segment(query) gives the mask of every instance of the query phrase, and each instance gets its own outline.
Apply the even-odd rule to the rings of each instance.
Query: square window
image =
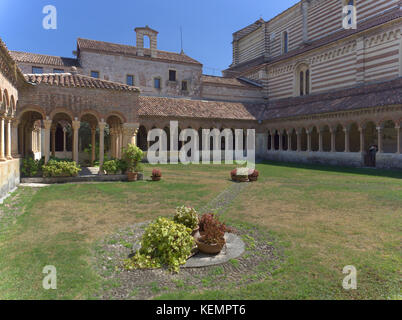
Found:
[[[176,81],[176,71],[174,70],[169,70],[169,81]]]
[[[159,89],[161,89],[161,79],[159,78],[155,78],[154,81],[154,88]]]
[[[134,86],[134,76],[132,75],[127,75],[126,84],[130,86]]]
[[[32,73],[35,74],[43,74],[43,68],[41,67],[32,67]]]
[[[53,73],[64,73],[64,70],[62,69],[53,69]]]
[[[186,81],[182,81],[182,91],[188,91],[188,82]]]
[[[99,78],[100,76],[99,72],[97,71],[91,71],[91,77],[95,78]]]

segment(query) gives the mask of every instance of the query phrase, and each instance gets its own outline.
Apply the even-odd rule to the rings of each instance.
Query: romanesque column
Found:
[[[15,119],[13,119],[12,124],[12,136],[11,134],[12,141],[11,146],[12,144],[12,151],[11,149],[12,157],[14,158],[18,158],[20,157],[18,149],[18,143],[19,135],[18,137],[19,132],[18,128],[19,124],[19,120]]]
[[[52,156],[55,157],[56,155],[56,127],[53,127],[51,130],[52,152]]]
[[[99,142],[100,146],[99,155],[99,175],[103,175],[103,171],[104,155],[104,129],[105,131],[106,124],[102,118],[102,120],[98,125],[99,127],[99,137],[100,141]]]
[[[8,160],[12,160],[11,145],[12,141],[11,136],[12,135],[11,130],[11,125],[12,121],[11,119],[7,119],[6,122],[7,137],[6,152],[6,157]]]
[[[5,130],[5,119],[4,117],[0,117],[0,161],[6,161],[5,152],[5,138],[4,134]]]
[[[279,133],[279,151],[282,151],[283,149],[283,137],[282,130],[280,130]]]
[[[67,150],[67,128],[65,127],[63,127],[63,150],[64,158],[66,158]]]
[[[312,152],[312,137],[311,135],[312,131],[310,130],[306,130],[307,136],[307,150],[308,152]]]
[[[301,152],[301,130],[299,129],[296,130],[297,140],[297,152]]]
[[[331,152],[336,152],[336,128],[334,128],[330,127],[331,139]]]
[[[319,137],[319,152],[323,152],[323,131],[320,127],[318,131]]]
[[[274,151],[275,149],[275,130],[273,133],[271,130],[271,151]]]
[[[394,128],[396,128],[397,134],[397,154],[401,154],[401,132],[402,134],[400,127],[400,125],[398,125]]]
[[[78,165],[79,159],[79,130],[81,125],[80,121],[72,121],[73,135],[73,161],[77,163]]]
[[[96,159],[96,127],[91,127],[91,143],[92,147],[91,162],[91,166],[94,166],[94,163]]]
[[[116,140],[115,142],[116,136],[114,127],[109,129],[110,137],[110,157],[114,159],[117,159],[116,150]]]
[[[124,123],[122,133],[123,133],[122,142],[122,146],[120,146],[124,148],[128,146],[127,145],[131,143],[133,138],[135,135],[135,133],[139,127],[139,124],[137,123]]]
[[[345,134],[345,148],[344,152],[350,152],[350,146],[349,148],[350,142],[349,144],[350,138],[349,140],[350,132],[350,131],[348,127],[345,127],[343,130]]]
[[[363,127],[359,127],[360,137],[360,152],[363,153],[365,152],[364,147],[365,149],[365,144],[364,129]]]
[[[44,125],[44,148],[45,158],[45,162],[46,164],[49,160],[50,156],[50,133],[52,122],[52,120],[45,120],[43,121]]]
[[[377,127],[378,137],[378,153],[383,153],[382,136],[382,127],[378,126],[380,127]]]
[[[292,133],[291,129],[289,130],[287,130],[288,143],[288,147],[287,151],[289,152],[292,151]]]

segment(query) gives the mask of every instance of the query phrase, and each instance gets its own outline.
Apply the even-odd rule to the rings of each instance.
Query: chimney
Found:
[[[151,29],[148,25],[144,27],[135,28],[136,36],[137,56],[145,56],[144,39],[145,36],[149,37],[150,43],[150,53],[151,57],[157,57],[157,41],[158,31]]]

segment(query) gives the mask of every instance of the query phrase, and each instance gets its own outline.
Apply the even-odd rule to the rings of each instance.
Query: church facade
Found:
[[[400,127],[402,122],[402,30],[401,2],[396,0],[303,0],[267,22],[261,19],[233,34],[233,62],[220,78],[202,74],[202,64],[184,53],[167,52],[158,49],[158,32],[148,27],[136,28],[136,46],[78,38],[74,59],[8,50],[4,43],[0,42],[0,120],[0,147],[1,197],[18,184],[20,159],[31,155],[48,159],[52,156],[69,157],[79,162],[83,159],[81,134],[84,122],[92,145],[99,144],[102,164],[104,151],[112,158],[121,157],[123,147],[131,142],[146,150],[149,146],[146,140],[147,132],[153,128],[169,129],[170,120],[178,120],[180,129],[256,129],[256,157],[261,160],[271,160],[356,166],[375,166],[379,168],[402,168],[402,135]],[[349,17],[349,12],[343,8],[348,5],[356,9],[356,28],[346,30],[343,24]],[[371,162],[366,151],[374,144],[378,149],[375,163]],[[144,38],[149,38],[149,48],[144,45]],[[94,153],[86,160],[94,162]]]

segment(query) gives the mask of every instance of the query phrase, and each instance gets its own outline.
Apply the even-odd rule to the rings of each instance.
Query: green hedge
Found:
[[[43,175],[45,177],[72,177],[77,176],[81,169],[75,162],[69,161],[63,161],[52,159],[47,164],[42,167]]]

